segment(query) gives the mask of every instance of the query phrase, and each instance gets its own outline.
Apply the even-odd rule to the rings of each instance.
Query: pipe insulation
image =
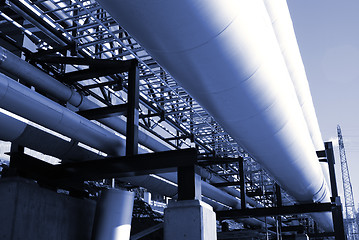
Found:
[[[121,0],[115,1],[99,0],[100,4],[173,76],[217,121],[224,129],[272,175],[285,190],[300,202],[323,201],[330,201],[325,182],[299,101],[265,6],[263,0],[228,0],[225,5],[222,1],[210,0],[163,1],[159,0]],[[320,223],[324,226],[331,226],[330,219],[323,217]]]
[[[297,42],[289,10],[287,5],[286,0],[263,0],[271,20],[276,37],[278,42],[287,67],[296,91],[297,96],[310,133],[316,150],[323,150],[325,149],[319,126],[315,111],[305,70]]]
[[[56,157],[60,159],[64,162],[69,161],[81,160],[83,161],[97,159],[101,158],[101,156],[95,153],[81,147],[74,141],[67,141],[21,121],[11,117],[5,114],[0,112],[0,123],[1,127],[0,136],[0,140],[7,141],[24,146],[39,152]]]
[[[295,88],[299,103],[302,109],[304,117],[316,151],[323,150],[325,149],[318,122],[314,107],[309,85],[297,41],[292,21],[286,0],[263,0],[271,20],[274,31],[292,81]],[[330,181],[328,164],[324,162],[320,163],[327,185],[330,186]]]
[[[115,134],[108,131],[96,124],[88,120],[66,108],[56,103],[0,73],[0,107],[6,110],[50,129],[82,143],[111,155],[124,155],[125,148],[124,147],[123,140]]]
[[[101,192],[101,197],[97,205],[96,210],[94,223],[92,237],[93,240],[121,240],[130,239],[131,226],[133,206],[135,193],[127,191],[118,189],[107,189]]]
[[[48,94],[53,97],[61,101],[69,103],[80,110],[86,110],[100,107],[100,105],[96,104],[73,89],[63,84],[52,77],[3,48],[0,46],[0,69],[17,77],[26,83],[33,86],[37,89]],[[171,148],[155,139],[142,131],[139,131],[138,137],[139,143],[155,151],[164,151],[171,150]],[[124,135],[126,135],[126,122],[122,119],[118,117],[111,118],[107,118],[99,119],[98,121],[103,124]]]

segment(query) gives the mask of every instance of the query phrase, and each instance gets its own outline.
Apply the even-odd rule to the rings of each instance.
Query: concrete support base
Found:
[[[164,222],[164,240],[217,240],[216,223],[216,216],[211,206],[201,201],[197,200],[184,200],[182,201],[174,202],[169,204],[168,208],[165,209]]]
[[[91,239],[91,233],[95,211],[96,204],[94,201],[78,199],[39,187],[35,182],[19,178],[7,178],[0,180],[0,239],[5,240],[13,240],[17,239],[28,240],[46,240],[50,239],[55,240],[66,240]]]

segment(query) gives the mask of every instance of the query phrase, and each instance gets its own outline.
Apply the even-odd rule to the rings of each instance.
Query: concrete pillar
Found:
[[[3,240],[50,240],[83,240],[90,240],[96,204],[95,201],[75,198],[46,189],[40,187],[33,181],[20,178],[4,178],[0,180],[0,239]]]
[[[93,240],[125,240],[130,238],[131,223],[134,200],[134,193],[128,191],[116,189],[107,189],[102,192],[100,200],[97,205],[96,210],[94,226],[92,237]]]
[[[164,220],[164,240],[217,240],[216,221],[216,216],[211,206],[199,200],[182,200],[184,201],[171,202],[165,210]]]

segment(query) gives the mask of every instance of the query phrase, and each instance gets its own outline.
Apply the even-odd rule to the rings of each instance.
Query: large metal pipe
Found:
[[[266,8],[271,19],[274,31],[287,67],[296,91],[299,103],[302,109],[304,117],[306,121],[314,146],[317,151],[324,150],[324,145],[315,111],[310,89],[305,70],[297,42],[295,32],[286,0],[263,0],[266,6]],[[329,170],[328,163],[322,162],[320,164],[328,187],[330,183]],[[329,186],[327,190],[330,190]]]
[[[108,131],[96,124],[80,116],[66,108],[56,103],[0,73],[0,107],[57,132],[82,143],[111,155],[124,155],[124,147],[123,140],[115,134]]]
[[[37,89],[48,94],[53,97],[61,101],[70,103],[72,105],[81,110],[86,110],[101,107],[73,89],[66,86],[52,77],[13,54],[0,46],[0,69],[1,69],[17,77],[28,84],[33,86]],[[139,143],[155,151],[164,151],[171,150],[171,148],[165,144],[143,132],[139,130]],[[126,122],[122,119],[118,117],[111,118],[107,118],[99,119],[98,121],[107,126],[124,135],[126,135]]]
[[[272,25],[283,56],[296,91],[297,96],[301,107],[316,150],[325,150],[324,145],[314,107],[309,85],[300,52],[298,46],[290,14],[286,0],[263,0],[265,4],[268,13],[271,19]]]
[[[166,1],[120,0],[116,1],[98,0],[103,6],[170,74],[205,108],[210,112],[226,131],[274,176],[281,186],[300,202],[329,201],[328,192],[302,110],[275,35],[268,13],[262,0],[228,0],[225,4],[216,0]],[[324,227],[332,224],[325,216],[320,222]]]
[[[116,189],[107,189],[102,192],[100,200],[97,204],[94,224],[92,236],[92,240],[126,240],[130,239],[130,235],[132,215],[134,200],[134,192]]]
[[[7,141],[27,147],[31,149],[60,159],[64,162],[69,161],[81,161],[97,159],[101,158],[101,156],[91,151],[89,151],[81,147],[74,141],[67,141],[28,124],[24,122],[11,117],[5,114],[0,112],[0,124],[1,128],[0,135],[0,140]]]

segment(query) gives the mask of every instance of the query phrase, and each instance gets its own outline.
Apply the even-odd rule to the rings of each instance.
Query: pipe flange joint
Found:
[[[76,105],[73,106],[77,108],[78,108],[82,105],[84,98],[83,94],[79,94],[80,96],[80,102]],[[70,101],[75,94],[78,93],[74,88],[71,88],[71,95],[69,99],[67,100]]]
[[[4,49],[0,49],[0,64],[1,64],[6,61],[7,57],[6,50]]]

